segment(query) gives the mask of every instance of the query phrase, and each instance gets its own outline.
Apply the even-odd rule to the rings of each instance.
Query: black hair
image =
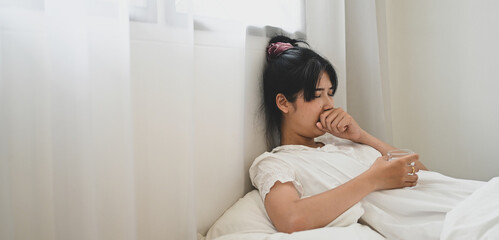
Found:
[[[333,89],[333,95],[337,87],[337,75],[331,63],[314,51],[310,49],[308,43],[302,40],[292,39],[286,36],[278,35],[269,40],[266,50],[267,61],[264,67],[263,76],[263,101],[261,107],[265,121],[265,132],[268,150],[280,145],[282,113],[276,104],[276,97],[278,93],[283,94],[289,102],[294,102],[301,91],[303,91],[304,100],[308,102],[312,100],[314,96],[318,81],[321,77],[321,73],[326,72],[329,76]],[[289,43],[294,46],[282,52],[281,54],[269,56],[268,49],[270,44],[278,42]],[[307,46],[298,46],[299,43]]]

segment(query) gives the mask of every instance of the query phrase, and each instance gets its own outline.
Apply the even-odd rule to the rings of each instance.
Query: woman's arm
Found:
[[[389,150],[397,149],[371,135],[361,128],[355,120],[346,112],[341,108],[334,108],[323,112],[320,116],[320,120],[317,124],[318,128],[325,132],[328,132],[334,135],[334,136],[350,140],[354,142],[365,144],[370,146],[374,148],[379,151],[382,155],[386,155]]]
[[[385,157],[390,150],[395,150],[396,148],[388,144],[373,136],[364,130],[362,128],[361,133],[359,139],[355,140],[354,142],[365,144],[370,146],[374,148],[380,152]]]
[[[277,181],[265,198],[265,207],[269,216],[277,230],[281,232],[289,233],[322,227],[326,225],[342,214],[346,210],[358,202],[369,193],[374,191],[374,185],[363,179],[366,176],[360,176],[334,189],[308,198],[300,199],[298,193],[291,182],[283,183]]]
[[[340,108],[335,108],[326,111],[320,115],[320,120],[317,124],[318,128],[325,132],[328,132],[334,135],[334,136],[350,140],[354,142],[365,144],[370,146],[376,149],[385,157],[388,151],[396,149],[396,148],[384,142],[373,136],[361,128],[355,120],[346,112]],[[429,170],[420,162],[418,158],[415,162],[418,169],[425,170]]]
[[[320,194],[305,198],[300,199],[298,194],[293,184],[289,182],[285,183],[277,182],[270,190],[265,199],[265,206],[268,214],[274,225],[278,231],[288,233],[322,227],[328,224],[358,202],[368,194],[376,190],[397,188],[415,186],[418,176],[407,174],[413,170],[408,165],[409,161],[414,161],[415,155],[410,158],[398,159],[390,162],[386,161],[386,157],[379,157],[367,171],[344,184]]]
[[[393,150],[397,149],[396,148],[382,141],[363,130],[361,130],[361,137],[356,142],[368,145],[374,148],[380,152],[383,156],[387,155],[388,151]],[[421,161],[420,162],[418,157],[415,161],[415,165],[418,170],[428,170]]]

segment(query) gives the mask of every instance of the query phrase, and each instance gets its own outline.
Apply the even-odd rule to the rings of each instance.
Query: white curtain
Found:
[[[215,1],[209,4],[204,1],[183,2],[179,1],[159,1],[151,8],[157,8],[157,15],[153,18],[145,14],[152,5],[148,3],[131,9],[134,20],[130,23],[131,77],[132,81],[134,129],[136,190],[138,233],[140,239],[194,239],[197,232],[204,235],[216,219],[239,198],[251,189],[248,174],[249,166],[256,156],[265,150],[262,125],[257,117],[259,104],[259,83],[265,48],[268,34],[277,33],[291,26],[284,24],[280,25],[284,17],[298,18],[303,24],[300,13],[304,11],[302,1],[290,1],[286,4],[296,6],[289,16],[285,14],[277,18],[266,18],[273,27],[267,28],[243,15],[245,9],[230,1]],[[262,1],[242,4],[258,9],[265,9]],[[295,31],[303,31],[300,26],[292,25]],[[273,10],[276,14],[282,10]]]
[[[365,130],[383,140],[388,142],[392,142],[392,133],[389,82],[384,67],[386,66],[383,58],[386,47],[384,47],[383,29],[379,27],[384,25],[379,21],[383,20],[383,14],[377,14],[377,9],[383,9],[376,6],[384,3],[381,1],[371,1],[367,2],[360,0],[352,0],[345,3],[346,20],[346,55],[348,79],[347,84],[347,93],[348,111]]]
[[[342,74],[339,81],[345,82],[344,36],[331,31],[321,20],[332,22],[326,7],[339,6],[339,13],[343,12],[343,1],[313,1],[265,1],[245,2],[241,5],[222,0],[206,5],[206,1],[164,0],[11,0],[0,0],[0,239],[196,239],[197,233],[205,234],[209,227],[226,209],[251,188],[247,171],[254,158],[265,150],[261,120],[258,114],[260,94],[259,82],[264,58],[264,49],[269,36],[286,31],[291,37],[306,37],[305,27],[312,35],[307,39],[327,56],[338,54],[338,58],[332,60]],[[345,92],[339,92],[339,102],[345,104]],[[340,27],[344,22],[340,14],[336,16]],[[337,39],[333,45],[322,39]],[[309,13],[310,9],[316,9],[317,14]]]
[[[126,3],[115,1],[80,1],[46,0],[42,1],[2,1],[0,11],[0,115],[0,239],[135,239],[135,221],[133,141],[129,68],[128,12]]]

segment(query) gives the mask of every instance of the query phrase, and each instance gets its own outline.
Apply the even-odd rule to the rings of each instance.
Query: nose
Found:
[[[334,106],[334,101],[333,97],[329,96],[328,95],[324,101],[323,108],[325,110],[329,110],[333,108]]]

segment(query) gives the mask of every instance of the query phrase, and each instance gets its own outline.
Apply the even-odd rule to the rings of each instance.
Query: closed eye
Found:
[[[321,94],[320,94],[323,90],[324,92],[324,88],[317,88],[316,90],[315,88],[316,95],[315,93],[314,98],[319,98],[323,95]],[[331,87],[328,92],[328,96],[332,96],[334,95],[333,92],[333,87]]]

